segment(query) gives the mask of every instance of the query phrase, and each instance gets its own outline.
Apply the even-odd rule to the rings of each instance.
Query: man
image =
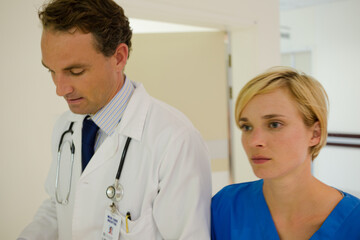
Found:
[[[161,239],[210,239],[210,221],[211,180],[208,152],[198,132],[184,115],[173,108],[149,96],[142,85],[131,81],[123,72],[128,58],[132,34],[128,20],[121,7],[111,0],[53,0],[38,13],[43,26],[43,32],[41,41],[42,63],[50,72],[58,95],[64,97],[71,111],[64,113],[59,119],[54,127],[52,151],[53,160],[45,186],[50,198],[41,205],[33,221],[22,232],[19,239],[138,239],[142,240]]]

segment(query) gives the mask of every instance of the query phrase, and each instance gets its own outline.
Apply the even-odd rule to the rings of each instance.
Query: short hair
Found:
[[[314,78],[304,73],[300,73],[295,69],[288,67],[274,67],[250,80],[241,90],[236,100],[235,113],[236,122],[239,127],[239,121],[243,110],[250,100],[254,97],[261,94],[268,93],[277,89],[282,88],[289,90],[290,94],[294,99],[301,114],[305,125],[309,127],[318,121],[320,123],[321,131],[321,136],[319,144],[311,147],[310,152],[313,161],[317,157],[322,147],[326,144],[327,134],[328,101],[328,97],[322,85]]]
[[[38,14],[44,29],[59,31],[69,31],[75,28],[85,33],[90,33],[94,36],[96,49],[105,56],[108,57],[114,54],[119,44],[124,43],[128,46],[130,53],[131,47],[131,43],[132,31],[130,27],[128,18],[124,14],[124,10],[112,0],[49,0],[51,1],[43,5]]]

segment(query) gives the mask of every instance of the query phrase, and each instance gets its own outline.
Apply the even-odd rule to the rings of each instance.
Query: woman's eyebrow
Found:
[[[263,119],[269,119],[281,117],[286,117],[284,115],[278,114],[270,114],[262,116]]]

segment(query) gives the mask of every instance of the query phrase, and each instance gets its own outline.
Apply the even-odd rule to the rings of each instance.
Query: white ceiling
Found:
[[[137,34],[142,33],[163,33],[190,32],[203,32],[218,31],[217,29],[211,28],[197,27],[195,26],[179,24],[164,22],[148,20],[138,19],[134,18],[130,18],[129,21],[130,21],[130,25],[133,31],[133,33]]]
[[[116,0],[125,10],[129,17],[134,18],[161,21],[206,27],[222,29],[227,29],[234,26],[239,27],[246,27],[256,22],[258,18],[261,18],[259,9],[279,7],[273,3],[279,0],[193,0]]]
[[[326,4],[337,1],[345,1],[343,0],[279,0],[280,4],[280,10],[289,10],[299,8],[312,6],[322,4]]]
[[[116,0],[125,10],[127,15],[131,18],[150,20],[189,25],[212,28],[223,30],[234,28],[243,28],[255,24],[260,21],[267,21],[266,13],[275,11],[292,9],[302,7],[306,7],[314,5],[329,3],[336,1],[346,1],[344,0],[220,0],[134,0]]]

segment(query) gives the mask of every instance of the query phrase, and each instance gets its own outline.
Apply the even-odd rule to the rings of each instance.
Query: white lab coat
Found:
[[[105,210],[111,202],[105,195],[106,188],[114,183],[121,156],[127,137],[132,138],[125,161],[120,181],[124,188],[124,196],[118,206],[122,220],[120,239],[150,240],[155,239],[192,239],[197,240],[210,239],[210,221],[211,177],[209,155],[206,147],[198,132],[184,115],[175,109],[149,96],[141,84],[137,84],[136,88],[131,98],[121,121],[112,135],[106,139],[95,153],[84,171],[81,175],[81,131],[84,115],[76,115],[70,112],[63,114],[55,125],[52,144],[53,160],[45,186],[50,198],[44,202],[37,212],[33,222],[26,227],[19,237],[30,240],[53,239],[67,240],[72,239],[100,239],[104,222]],[[73,139],[75,146],[75,159],[69,203],[66,207],[55,202],[55,185],[57,150],[61,134],[68,129],[71,121],[75,122],[73,127],[74,131],[73,136],[68,133],[66,139]],[[63,152],[62,161],[60,171],[60,183],[61,197],[64,198],[67,192],[70,175],[70,164],[69,145],[65,145]],[[129,233],[125,232],[125,216],[127,212],[131,213],[132,221],[129,222]]]

